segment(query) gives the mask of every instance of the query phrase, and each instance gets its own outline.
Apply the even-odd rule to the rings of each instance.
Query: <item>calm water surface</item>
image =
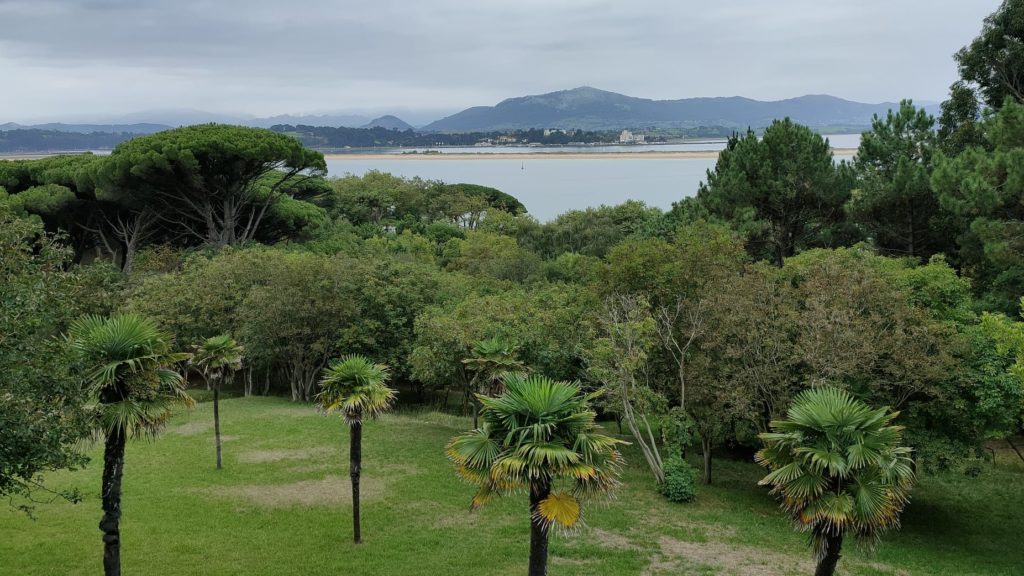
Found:
[[[610,158],[580,159],[550,158],[533,159],[421,159],[362,159],[354,154],[347,158],[327,160],[329,174],[336,176],[347,174],[362,175],[373,169],[406,177],[417,177],[454,183],[471,183],[494,187],[514,196],[524,204],[530,213],[543,222],[569,210],[622,203],[630,198],[667,210],[673,202],[696,194],[700,182],[706,179],[706,171],[714,166],[716,160],[712,158]],[[860,135],[840,135],[830,137],[833,147],[855,149]],[[492,151],[511,151],[538,152],[537,148],[493,148]],[[709,150],[708,143],[687,149]],[[658,150],[671,150],[670,146],[654,146]],[[837,156],[837,160],[849,159],[849,156]],[[625,151],[620,147],[610,147],[617,151]],[[637,150],[651,147],[629,147]]]

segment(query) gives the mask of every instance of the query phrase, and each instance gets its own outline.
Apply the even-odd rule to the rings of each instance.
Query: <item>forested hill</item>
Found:
[[[140,134],[125,132],[95,132],[87,133],[53,130],[31,129],[16,129],[12,130],[0,130],[0,154],[41,153],[112,149],[116,145]]]
[[[702,125],[740,128],[768,126],[772,120],[789,117],[795,121],[813,127],[839,126],[846,127],[868,127],[874,114],[884,116],[889,109],[899,107],[893,103],[868,104],[850,101],[827,95],[810,95],[778,101],[761,101],[740,97],[694,98],[675,100],[653,100],[633,97],[588,87],[507,99],[494,106],[473,107],[425,126],[424,131],[457,132],[537,128],[620,129],[638,127],[683,128]]]

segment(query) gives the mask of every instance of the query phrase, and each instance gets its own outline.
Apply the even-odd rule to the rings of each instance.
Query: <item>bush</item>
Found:
[[[665,480],[659,487],[659,492],[673,502],[686,503],[694,501],[696,497],[697,472],[694,468],[681,458],[676,455],[667,459],[664,466]]]

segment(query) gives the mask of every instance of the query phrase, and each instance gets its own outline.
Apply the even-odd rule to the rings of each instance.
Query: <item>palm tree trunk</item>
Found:
[[[473,402],[473,429],[475,430],[479,428],[479,408],[478,404],[475,399]]]
[[[99,528],[103,533],[104,551],[103,556],[104,572],[105,576],[120,576],[120,537],[119,522],[121,515],[121,497],[125,447],[125,436],[123,430],[117,429],[107,434],[105,442],[104,455],[104,468],[102,478],[102,506],[104,514],[99,524]]]
[[[528,576],[547,576],[548,545],[548,526],[540,519],[539,504],[550,495],[550,483],[546,480],[539,480],[531,487],[530,494],[531,529],[530,555]]]
[[[361,439],[362,425],[361,421],[357,420],[351,424],[350,445],[350,476],[352,488],[353,520],[353,525],[354,543],[358,544],[361,543],[360,523],[360,506],[359,493],[361,470]]]
[[[841,556],[841,552],[843,537],[840,533],[840,535],[831,535],[825,536],[825,553],[818,564],[815,572],[815,576],[833,576],[835,572],[837,564]]]
[[[214,401],[213,403],[215,431],[216,461],[216,467],[218,470],[222,469],[222,449],[219,412],[219,401],[220,383],[218,382],[213,385],[213,395]]]

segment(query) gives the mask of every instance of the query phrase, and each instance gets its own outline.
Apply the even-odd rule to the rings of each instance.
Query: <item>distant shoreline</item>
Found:
[[[425,154],[421,153],[389,154],[334,153],[324,155],[326,160],[355,161],[408,160],[412,161],[455,160],[597,160],[620,159],[713,159],[718,157],[721,151],[713,150],[705,151],[655,151],[633,152],[541,152],[519,153],[445,153]],[[854,148],[833,148],[832,153],[837,156],[853,156],[858,150]]]
[[[631,159],[715,159],[721,151],[713,150],[705,151],[655,151],[633,152],[540,152],[518,153],[436,153],[432,154],[416,153],[329,153],[324,155],[326,160],[341,161],[373,161],[392,160],[409,161],[484,160],[606,160]],[[37,159],[66,153],[50,153],[0,154],[0,160]],[[833,148],[832,153],[837,156],[853,156],[858,150],[854,148]]]

